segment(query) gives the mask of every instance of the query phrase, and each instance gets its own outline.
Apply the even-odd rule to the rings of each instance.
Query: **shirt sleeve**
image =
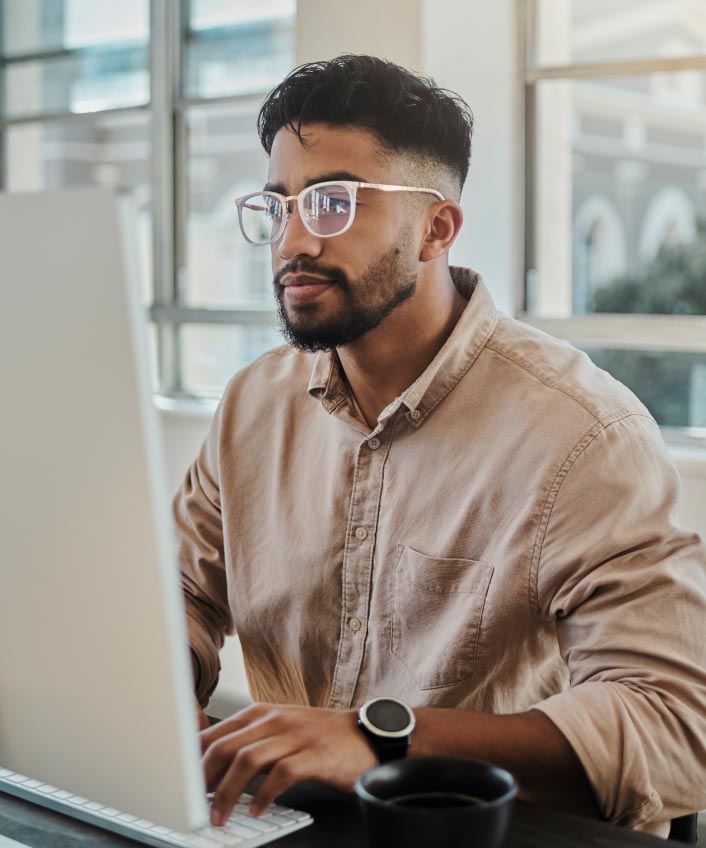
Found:
[[[221,418],[221,407],[219,407],[198,456],[188,470],[183,483],[173,502],[173,511],[178,537],[178,554],[187,618],[190,646],[198,667],[196,694],[200,704],[205,707],[217,683],[220,670],[219,651],[223,645],[224,637],[233,633],[233,623],[228,601],[228,591],[225,564],[219,476],[219,449]]]
[[[555,620],[560,651],[569,670],[570,688],[534,706],[545,713],[567,738],[580,759],[606,819],[634,827],[650,821],[665,821],[706,807],[706,550],[698,535],[679,528],[673,521],[680,483],[655,423],[645,415],[628,415],[586,437],[556,476],[556,495],[548,494],[542,542],[536,568],[536,612]]]

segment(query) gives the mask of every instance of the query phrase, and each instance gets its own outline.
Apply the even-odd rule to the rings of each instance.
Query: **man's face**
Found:
[[[418,267],[414,210],[420,209],[415,195],[359,189],[354,222],[348,231],[338,236],[323,238],[311,234],[302,223],[298,209],[294,209],[283,235],[271,246],[275,293],[284,334],[290,343],[303,350],[325,350],[349,344],[379,324],[415,291]],[[379,144],[368,131],[312,123],[303,127],[306,148],[291,130],[283,128],[275,138],[271,153],[267,189],[294,196],[308,185],[329,180],[344,179],[368,182],[398,184],[408,181],[382,156]]]

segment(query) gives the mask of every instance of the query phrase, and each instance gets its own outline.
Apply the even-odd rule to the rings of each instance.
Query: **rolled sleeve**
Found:
[[[205,706],[217,683],[220,670],[219,651],[223,645],[224,637],[233,633],[233,623],[228,601],[228,590],[224,556],[223,527],[220,503],[218,449],[220,425],[220,407],[196,460],[187,471],[184,481],[173,502],[173,514],[179,538],[179,559],[186,610],[190,645],[198,667],[196,694],[201,705]]]
[[[555,620],[560,650],[570,674],[570,688],[535,705],[563,732],[581,761],[606,819],[635,827],[650,821],[664,821],[706,807],[706,554],[701,538],[674,525],[673,515],[679,492],[679,481],[654,422],[645,415],[627,415],[600,429],[578,449],[558,475],[556,499],[550,504],[537,570],[537,613]]]

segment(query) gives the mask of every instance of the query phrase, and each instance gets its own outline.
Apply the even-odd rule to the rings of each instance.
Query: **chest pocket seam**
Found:
[[[493,565],[478,560],[430,557],[404,545],[398,545],[394,571],[390,651],[405,667],[421,690],[445,688],[473,677],[483,612],[493,572]]]

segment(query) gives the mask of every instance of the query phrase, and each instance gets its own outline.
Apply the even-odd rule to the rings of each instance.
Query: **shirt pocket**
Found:
[[[406,667],[421,690],[450,686],[472,677],[483,610],[493,571],[493,566],[480,561],[431,557],[399,544],[394,579],[391,651]]]

